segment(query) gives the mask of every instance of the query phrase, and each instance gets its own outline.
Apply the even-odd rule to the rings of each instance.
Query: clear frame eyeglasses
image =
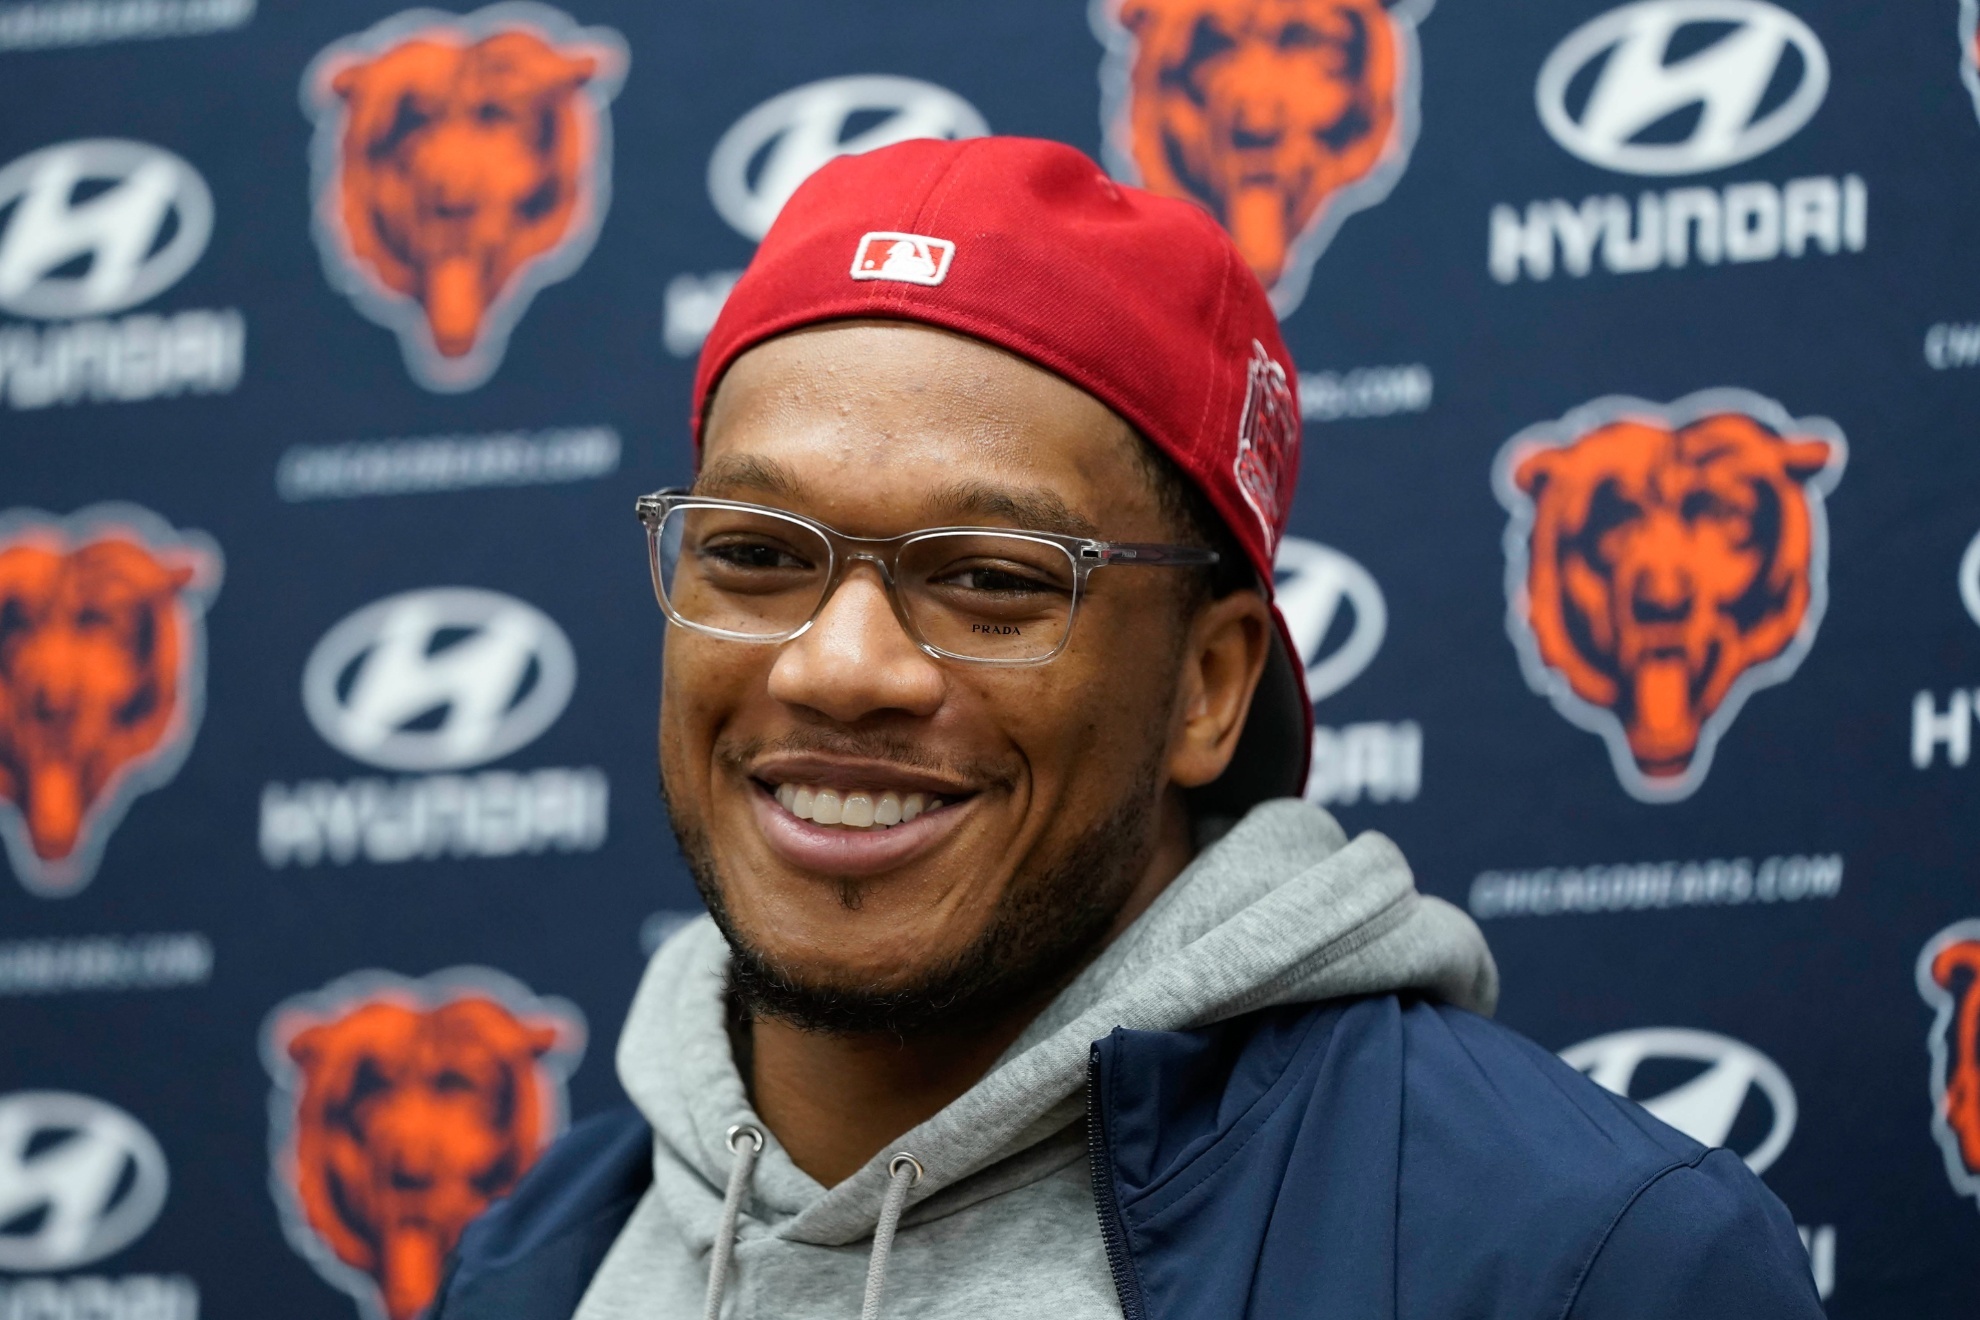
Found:
[[[850,566],[863,561],[877,566],[902,627],[922,650],[933,656],[972,663],[1026,665],[1048,662],[1064,649],[1087,577],[1096,568],[1118,564],[1189,568],[1215,565],[1218,554],[1198,547],[1104,541],[1046,532],[988,527],[936,527],[881,539],[848,536],[807,517],[749,503],[698,497],[685,490],[664,490],[638,498],[635,511],[647,530],[651,568],[658,601],[672,623],[718,638],[750,643],[783,643],[803,634],[815,621]]]

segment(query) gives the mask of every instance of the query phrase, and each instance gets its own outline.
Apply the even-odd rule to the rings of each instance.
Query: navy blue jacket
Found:
[[[1391,996],[1269,1010],[1191,1032],[1116,1031],[1093,1046],[1089,1095],[1091,1166],[1102,1232],[1127,1320],[1818,1320],[1822,1314],[1799,1235],[1783,1206],[1729,1151],[1708,1150],[1597,1086],[1519,1034],[1459,1009]],[[465,1232],[432,1320],[566,1320],[650,1181],[650,1129],[628,1108],[577,1125],[545,1155],[518,1189]]]

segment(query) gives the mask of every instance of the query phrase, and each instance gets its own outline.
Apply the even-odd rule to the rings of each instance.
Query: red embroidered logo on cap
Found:
[[[1235,474],[1242,493],[1260,521],[1268,551],[1275,548],[1289,492],[1284,489],[1288,464],[1298,445],[1300,420],[1296,401],[1285,370],[1257,340],[1253,341],[1244,408],[1240,419]]]
[[[953,242],[924,235],[894,232],[876,231],[862,235],[850,272],[854,280],[886,280],[934,286],[945,281],[955,250]]]

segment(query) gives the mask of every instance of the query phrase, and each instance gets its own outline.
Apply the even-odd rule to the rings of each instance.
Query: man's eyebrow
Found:
[[[1062,498],[1047,489],[1007,487],[968,479],[936,489],[927,499],[929,525],[992,522],[1025,529],[1088,537],[1098,534],[1094,523],[1074,511]],[[797,509],[805,503],[806,486],[787,465],[772,459],[742,454],[724,456],[709,463],[697,476],[692,493],[706,497],[771,496]]]
[[[931,498],[931,506],[939,515],[962,524],[975,519],[1005,522],[1020,528],[1093,538],[1098,531],[1094,523],[1074,511],[1063,499],[1049,490],[1004,487],[978,481],[961,481],[938,489]]]
[[[789,467],[775,460],[749,455],[728,455],[716,459],[703,468],[697,476],[692,488],[694,494],[712,498],[721,498],[744,493],[765,494],[796,502],[803,497],[803,485]]]

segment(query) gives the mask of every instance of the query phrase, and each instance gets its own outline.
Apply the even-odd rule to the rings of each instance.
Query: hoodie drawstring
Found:
[[[860,1320],[878,1320],[886,1273],[897,1228],[909,1192],[923,1177],[923,1168],[915,1157],[905,1152],[898,1152],[890,1159],[888,1169],[890,1181],[883,1200],[875,1230]]]
[[[748,1189],[754,1163],[765,1142],[764,1133],[754,1125],[740,1124],[728,1128],[726,1139],[729,1149],[735,1155],[713,1246],[703,1320],[719,1320],[735,1241],[742,1200]]]
[[[727,1129],[727,1145],[735,1156],[712,1249],[704,1320],[720,1320],[742,1201],[747,1191],[756,1160],[766,1141],[763,1132],[752,1124],[738,1124]],[[886,1274],[897,1229],[910,1190],[922,1180],[924,1169],[913,1155],[899,1151],[888,1163],[889,1182],[876,1223],[860,1320],[878,1320]]]

